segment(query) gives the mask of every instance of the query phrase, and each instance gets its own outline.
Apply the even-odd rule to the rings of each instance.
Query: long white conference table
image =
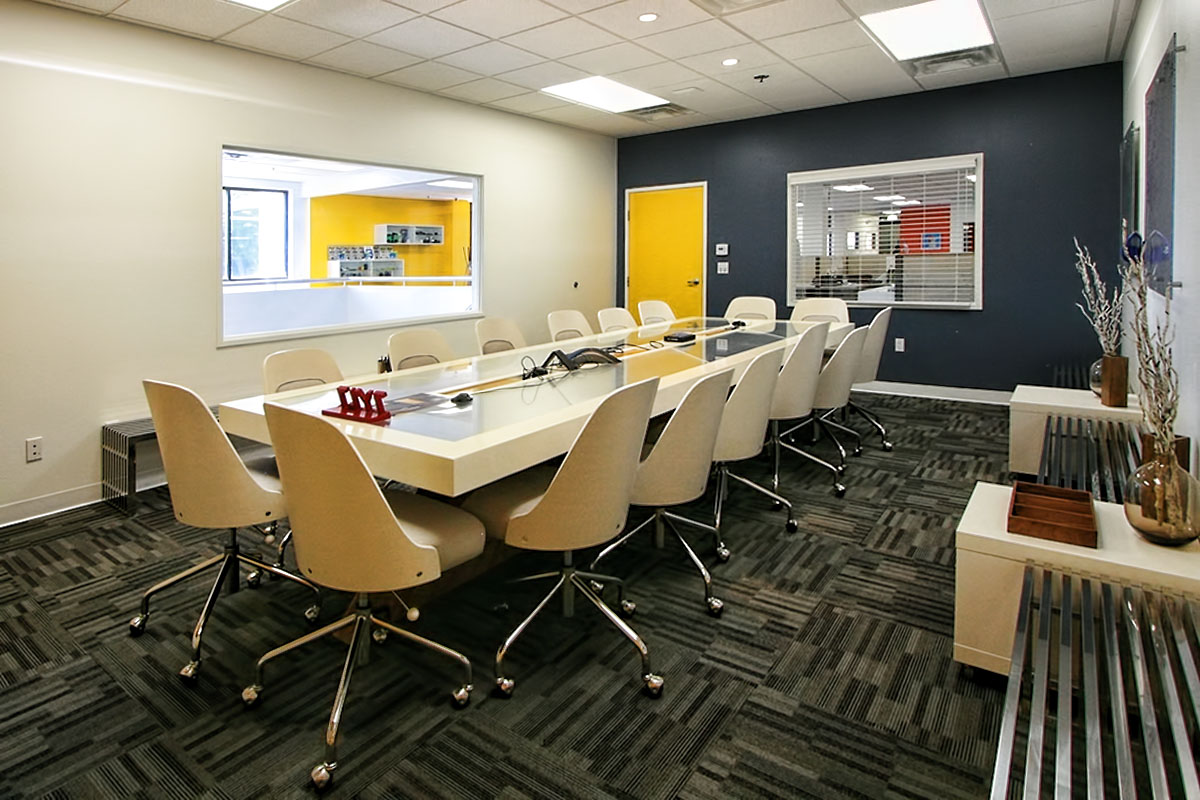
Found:
[[[661,379],[653,414],[674,410],[692,384],[710,373],[733,368],[736,380],[754,357],[773,348],[793,346],[803,332],[818,323],[780,320],[746,321],[745,327],[734,327],[722,318],[691,318],[663,324],[545,344],[388,373],[349,378],[339,384],[386,391],[389,407],[416,395],[434,395],[434,405],[395,414],[382,426],[327,417],[349,435],[373,474],[448,496],[457,496],[565,453],[599,400],[620,386],[654,377]],[[266,401],[315,413],[340,405],[336,385],[329,384],[221,403],[219,421],[227,432],[264,443],[271,442],[263,413]],[[544,377],[522,379],[523,370],[542,363],[553,350],[569,351],[588,346],[620,348],[619,363],[591,365],[569,372],[552,372]],[[831,323],[826,348],[833,348],[855,328],[852,323]],[[663,342],[664,334],[687,330],[697,338],[685,343]],[[450,399],[465,391],[472,399],[457,404]]]

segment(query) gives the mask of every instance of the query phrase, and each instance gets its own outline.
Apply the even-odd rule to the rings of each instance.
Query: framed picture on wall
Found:
[[[1131,122],[1123,138],[1121,148],[1121,214],[1127,230],[1131,232],[1139,230],[1140,148],[1140,130]]]
[[[1145,97],[1145,127],[1146,145],[1145,168],[1145,219],[1143,227],[1145,242],[1144,255],[1151,289],[1163,294],[1173,281],[1173,248],[1176,76],[1176,38],[1173,34]]]

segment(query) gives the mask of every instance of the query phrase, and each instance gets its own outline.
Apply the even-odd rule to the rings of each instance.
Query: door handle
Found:
[[[697,286],[701,283],[699,279],[693,279],[686,282],[688,286]]]

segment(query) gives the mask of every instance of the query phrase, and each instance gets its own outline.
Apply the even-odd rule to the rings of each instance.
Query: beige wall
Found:
[[[220,147],[225,144],[483,175],[483,312],[515,317],[530,340],[545,338],[545,312],[569,306],[591,313],[614,302],[616,145],[613,139],[199,41],[35,3],[0,1],[0,356],[0,524],[99,497],[99,427],[105,421],[146,416],[140,380],[152,377],[185,383],[213,403],[259,391],[261,358],[284,343],[218,348]],[[389,331],[381,330],[302,340],[331,350],[348,374],[373,370]],[[462,353],[474,351],[473,321],[442,326]],[[23,440],[43,435],[45,460],[25,465]]]

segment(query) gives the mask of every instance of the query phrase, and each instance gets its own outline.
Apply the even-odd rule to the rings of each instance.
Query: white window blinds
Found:
[[[879,306],[884,305],[964,309],[982,309],[982,154],[977,154],[789,174],[788,303],[808,297],[838,297],[853,305]]]

